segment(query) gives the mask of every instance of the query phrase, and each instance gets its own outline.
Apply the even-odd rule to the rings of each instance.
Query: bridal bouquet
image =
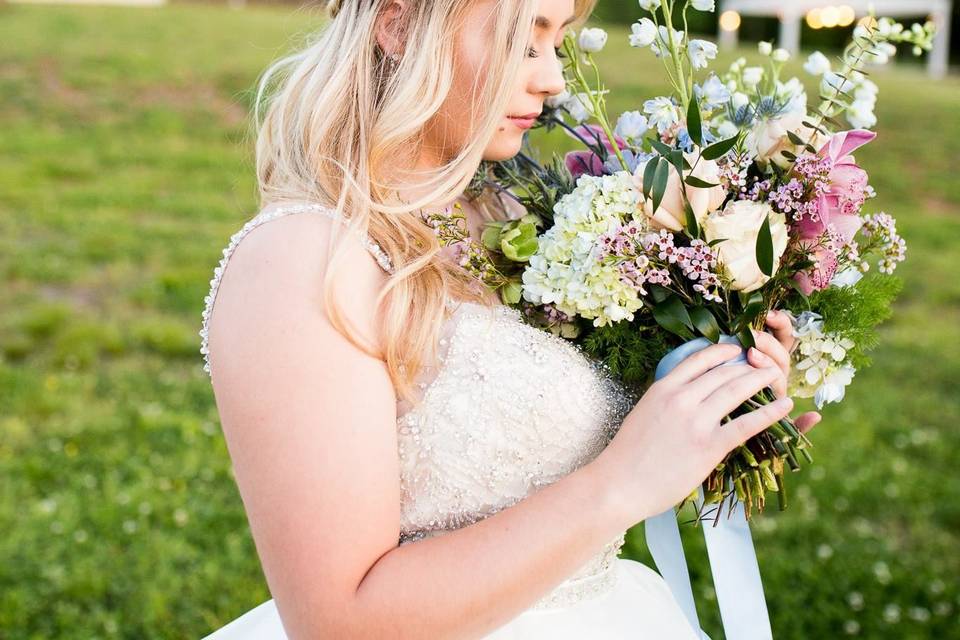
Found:
[[[817,407],[841,400],[857,369],[870,364],[866,352],[877,344],[876,326],[887,317],[901,282],[892,275],[906,248],[890,214],[866,211],[875,191],[852,153],[875,137],[877,86],[867,77],[865,62],[882,62],[896,51],[894,43],[909,43],[917,53],[930,48],[932,25],[905,27],[887,18],[862,20],[836,64],[819,52],[811,55],[803,69],[819,78],[819,103],[811,108],[801,80],[781,77],[789,52],[760,43],[764,66],[750,66],[740,58],[723,74],[705,73],[718,47],[674,27],[677,11],[685,24],[688,9],[713,10],[713,0],[639,0],[650,14],[631,26],[630,45],[649,51],[663,63],[673,94],[647,99],[640,109],[622,113],[614,124],[606,112],[606,95],[593,54],[605,45],[607,33],[586,27],[562,46],[569,90],[548,102],[539,126],[561,128],[584,147],[542,166],[528,147],[517,158],[490,166],[479,179],[520,202],[528,213],[519,219],[488,224],[479,244],[470,241],[460,210],[425,216],[445,244],[460,247],[459,263],[522,310],[528,321],[578,344],[635,389],[649,384],[658,363],[668,352],[691,341],[737,341],[745,348],[755,345],[752,331],[762,329],[767,311],[780,308],[792,317],[796,342],[789,395],[814,398]],[[784,469],[799,470],[801,457],[811,463],[809,439],[786,417],[731,452],[703,483],[704,503],[718,503],[735,494],[749,517],[752,504],[762,511],[767,491],[777,492],[780,509],[785,509]],[[729,419],[775,400],[769,387],[744,404]]]

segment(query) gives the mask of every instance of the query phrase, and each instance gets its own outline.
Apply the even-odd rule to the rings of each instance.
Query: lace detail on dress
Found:
[[[470,525],[514,504],[592,460],[607,446],[636,400],[604,367],[570,342],[524,323],[518,310],[500,305],[492,309],[464,301],[450,322],[455,322],[437,376],[424,388],[422,401],[397,419],[402,495],[400,544]],[[567,606],[576,600],[608,591],[616,580],[614,561],[624,540],[622,535],[536,604],[535,609]]]
[[[302,204],[277,206],[273,208],[267,207],[251,219],[231,237],[228,246],[222,250],[223,256],[214,271],[213,277],[210,281],[210,291],[204,299],[205,307],[202,313],[202,327],[198,333],[201,337],[200,351],[204,361],[204,369],[208,375],[211,374],[208,344],[208,323],[223,274],[229,259],[243,238],[255,228],[271,220],[287,215],[309,211],[325,215],[344,224],[349,222],[334,210],[318,203],[306,203]],[[360,233],[361,240],[366,248],[371,252],[381,267],[388,273],[392,274],[394,270],[390,258],[382,248],[365,233]]]

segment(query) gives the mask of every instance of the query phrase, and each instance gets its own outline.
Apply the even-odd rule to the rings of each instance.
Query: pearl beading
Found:
[[[319,213],[347,225],[348,221],[334,210],[318,203],[307,203],[297,205],[279,206],[272,209],[265,209],[251,219],[231,237],[228,246],[222,250],[222,257],[213,274],[208,295],[204,299],[205,307],[202,313],[202,326],[198,333],[201,338],[200,352],[203,357],[203,368],[209,376],[211,374],[208,341],[209,330],[208,326],[209,320],[224,271],[228,261],[243,238],[255,228],[271,220],[291,214],[306,212]],[[364,245],[373,255],[381,267],[388,273],[393,273],[394,269],[390,258],[382,248],[365,233],[360,232],[360,238]]]

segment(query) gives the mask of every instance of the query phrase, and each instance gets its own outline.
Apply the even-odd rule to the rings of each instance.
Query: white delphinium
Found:
[[[776,90],[777,96],[779,100],[785,103],[784,111],[790,113],[797,112],[806,115],[807,111],[807,95],[803,84],[798,78],[792,77],[786,82],[778,82]]]
[[[689,40],[688,47],[688,56],[693,69],[698,69],[707,68],[709,60],[715,59],[718,51],[717,45],[709,41],[697,39]]]
[[[757,87],[763,79],[764,73],[764,68],[757,66],[747,67],[742,70],[742,81],[745,87],[751,89]]]
[[[717,75],[711,74],[705,82],[701,85],[694,85],[695,94],[699,100],[704,109],[710,110],[722,106],[731,100],[731,93],[727,86],[721,81]]]
[[[715,11],[715,0],[691,0],[691,6],[696,10],[704,12],[711,12]]]
[[[680,116],[678,108],[674,102],[668,97],[661,96],[648,100],[644,102],[644,112],[648,117],[649,125],[656,127],[658,132],[662,134],[672,126],[680,121]]]
[[[812,397],[818,409],[827,403],[839,402],[843,399],[846,386],[851,383],[856,370],[846,362],[847,351],[855,346],[852,340],[823,332],[823,317],[816,312],[803,311],[796,318],[787,310],[793,324],[793,336],[799,341],[793,355],[794,364],[789,381],[788,395],[807,398]]]
[[[642,9],[649,11],[654,11],[660,7],[660,0],[639,0],[639,4]]]
[[[629,111],[623,113],[618,119],[614,133],[620,137],[632,140],[638,140],[648,131],[650,126],[646,117],[640,111]]]
[[[812,75],[819,76],[831,71],[831,64],[829,59],[820,51],[816,51],[808,57],[803,69]]]
[[[531,257],[522,277],[523,298],[535,304],[551,304],[564,313],[593,320],[594,326],[602,326],[625,319],[630,320],[642,304],[636,289],[624,280],[618,266],[602,263],[599,236],[619,228],[630,220],[644,221],[639,209],[643,197],[636,189],[631,173],[623,171],[610,175],[598,176],[582,175],[577,181],[576,188],[557,203],[554,209],[554,225],[540,237],[537,252]]]
[[[593,114],[593,104],[589,96],[585,93],[578,93],[570,96],[563,106],[569,112],[571,116],[577,123],[581,123],[590,118]]]
[[[593,53],[601,51],[605,45],[608,38],[607,32],[600,28],[585,28],[579,33],[578,44],[581,50],[588,53]]]
[[[629,37],[630,46],[643,48],[652,45],[657,37],[657,28],[654,22],[648,18],[643,18],[638,22],[631,24],[631,33]]]
[[[773,51],[773,47],[771,42],[765,41],[760,41],[758,44],[758,51],[761,55],[766,56],[770,56]]]
[[[561,107],[572,97],[568,89],[564,89],[561,93],[554,95],[548,96],[544,101],[545,106],[554,109]]]
[[[660,25],[658,31],[658,36],[652,44],[651,48],[653,52],[658,58],[663,57],[668,57],[671,55],[670,46],[670,31],[666,26]],[[682,43],[685,35],[684,31],[673,30],[673,41],[675,46],[679,48],[682,47]]]
[[[783,48],[778,48],[772,52],[772,58],[775,62],[780,63],[785,63],[790,59],[791,55],[787,49]]]

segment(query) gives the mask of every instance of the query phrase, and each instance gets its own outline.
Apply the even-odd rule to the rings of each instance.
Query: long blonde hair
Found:
[[[256,167],[262,208],[276,201],[308,201],[326,204],[349,220],[349,228],[367,233],[389,256],[395,268],[376,301],[382,346],[368,345],[346,319],[333,294],[333,277],[343,248],[338,231],[332,234],[322,299],[332,324],[362,351],[384,359],[399,397],[413,400],[412,383],[428,352],[434,359],[447,296],[484,301],[461,268],[438,255],[440,248],[434,231],[422,222],[419,211],[454,201],[468,187],[510,99],[536,13],[536,3],[525,0],[498,0],[484,83],[474,87],[474,104],[485,106],[482,114],[472,123],[470,140],[453,158],[412,186],[426,195],[408,204],[399,199],[396,186],[384,178],[404,160],[414,161],[421,148],[423,127],[437,114],[453,84],[457,32],[472,0],[410,0],[400,62],[393,71],[375,38],[376,18],[391,0],[327,0],[326,7],[331,19],[298,51],[274,62],[259,78],[255,103]],[[577,25],[588,17],[597,0],[577,0]],[[261,107],[268,105],[261,120]]]

